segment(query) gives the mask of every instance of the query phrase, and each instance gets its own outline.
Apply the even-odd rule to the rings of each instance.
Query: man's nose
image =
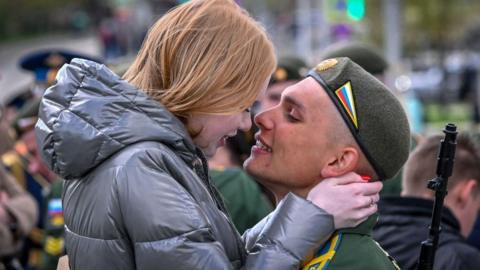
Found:
[[[268,109],[257,114],[254,119],[255,124],[261,129],[265,130],[266,129],[270,129],[273,127],[273,123],[271,117],[271,113],[272,115],[273,108],[269,109]]]

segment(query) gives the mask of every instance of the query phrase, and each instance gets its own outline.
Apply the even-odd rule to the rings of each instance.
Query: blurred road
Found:
[[[18,64],[19,59],[26,54],[39,49],[57,48],[62,49],[66,49],[79,52],[97,57],[101,55],[101,45],[94,35],[76,37],[69,35],[67,36],[52,36],[39,38],[31,40],[1,44],[0,45],[0,103],[5,102],[8,98],[12,97],[15,93],[27,88],[33,81],[33,75],[29,72],[21,70]]]

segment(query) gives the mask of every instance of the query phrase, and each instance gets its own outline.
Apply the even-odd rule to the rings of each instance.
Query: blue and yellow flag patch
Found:
[[[342,234],[337,232],[336,232],[320,250],[316,253],[314,258],[310,261],[304,265],[303,264],[302,270],[325,270],[328,266],[333,258],[340,245],[342,238]]]
[[[335,93],[338,99],[342,105],[345,111],[349,116],[352,122],[356,129],[358,129],[358,120],[356,111],[356,107],[354,98],[352,88],[350,81],[349,81],[335,91]]]

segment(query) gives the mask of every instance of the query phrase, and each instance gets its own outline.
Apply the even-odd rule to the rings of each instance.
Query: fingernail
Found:
[[[366,181],[367,182],[371,180],[371,177],[366,175],[361,175],[362,180]]]

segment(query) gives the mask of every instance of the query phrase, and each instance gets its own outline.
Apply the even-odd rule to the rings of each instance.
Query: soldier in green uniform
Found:
[[[384,84],[348,58],[333,58],[322,62],[309,72],[307,78],[289,87],[284,91],[279,105],[257,115],[255,121],[261,131],[256,135],[257,143],[252,150],[252,154],[245,164],[247,171],[274,193],[279,202],[289,191],[307,198],[311,194],[315,194],[316,189],[321,188],[317,184],[330,177],[336,177],[353,172],[359,174],[366,181],[377,181],[389,178],[396,174],[408,157],[410,141],[410,130],[406,115],[400,103]],[[326,244],[314,252],[313,258],[302,263],[303,269],[397,269],[396,263],[371,237],[372,229],[379,216],[374,214],[355,228],[337,230]],[[373,208],[380,197],[373,195],[364,198]],[[340,200],[331,203],[343,204]],[[358,209],[358,213],[367,209]]]
[[[308,71],[308,67],[304,61],[298,57],[292,56],[281,57],[278,61],[277,66],[272,76],[264,96],[260,101],[260,111],[265,110],[277,105],[280,101],[281,94],[287,87],[292,85],[296,83],[306,76]]]
[[[61,198],[62,182],[58,178],[46,165],[41,158],[38,151],[36,141],[33,125],[25,124],[31,122],[35,123],[39,104],[37,100],[33,100],[25,105],[29,108],[20,112],[17,119],[14,124],[20,139],[15,145],[15,149],[4,155],[3,159],[8,168],[12,171],[19,182],[24,182],[27,189],[34,197],[40,210],[40,215],[36,225],[28,237],[27,245],[25,246],[24,263],[27,269],[56,269],[57,262],[59,257],[64,254],[63,237],[63,214],[61,204]]]

